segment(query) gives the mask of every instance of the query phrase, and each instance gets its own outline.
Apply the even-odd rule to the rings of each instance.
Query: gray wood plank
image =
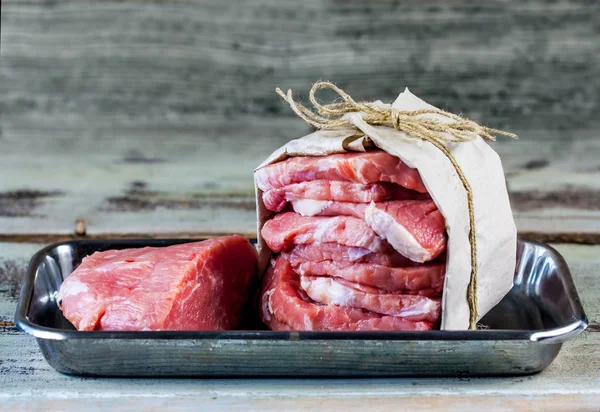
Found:
[[[106,127],[96,120],[66,127],[58,120],[46,119],[35,126],[6,127],[0,161],[0,173],[7,178],[0,179],[0,233],[12,240],[18,235],[33,235],[27,239],[35,241],[37,235],[73,234],[77,218],[86,219],[88,235],[171,236],[240,232],[250,235],[255,229],[255,219],[252,171],[269,153],[289,139],[301,136],[310,130],[301,121],[291,118],[259,118],[247,115],[232,119],[221,116],[201,115],[205,127],[170,128]],[[593,133],[580,131],[572,144],[565,146],[560,132],[547,133],[543,146],[535,132],[524,132],[522,140],[498,142],[493,145],[503,158],[515,216],[520,231],[536,234],[567,235],[561,241],[598,241],[600,229],[600,142]],[[48,136],[34,145],[29,144],[42,134]]]
[[[107,2],[83,1],[29,2],[3,1],[3,38],[2,85],[4,113],[21,116],[81,114],[142,122],[156,120],[174,125],[199,113],[246,113],[290,116],[271,96],[275,86],[303,89],[319,78],[331,79],[360,98],[392,99],[406,85],[438,105],[451,108],[503,128],[572,129],[598,125],[599,86],[592,83],[600,71],[600,46],[597,41],[600,8],[596,1],[540,1],[520,2],[516,0],[483,4],[434,1],[424,6],[419,2],[340,2],[324,0],[293,1],[257,0],[238,2],[203,1]]]
[[[0,321],[4,324],[0,328],[0,403],[6,408],[57,410],[62,408],[119,409],[127,408],[138,410],[142,407],[154,409],[168,407],[174,410],[256,409],[275,410],[300,410],[308,408],[360,410],[368,405],[377,410],[388,410],[392,407],[420,408],[433,410],[459,404],[463,410],[474,411],[489,407],[523,410],[594,410],[600,403],[600,359],[597,352],[600,347],[600,303],[597,298],[597,291],[600,285],[600,255],[598,246],[555,245],[569,263],[584,307],[592,324],[590,330],[564,345],[557,359],[540,375],[507,378],[447,379],[251,379],[211,380],[195,379],[96,379],[64,376],[54,371],[42,358],[34,339],[18,332],[14,327],[8,325],[14,310],[15,298],[13,286],[18,284],[28,258],[40,245],[0,243],[0,268],[13,267],[8,273],[0,269]]]
[[[594,243],[600,241],[599,179],[600,169],[599,117],[600,87],[594,81],[600,74],[600,44],[598,33],[600,6],[594,1],[467,3],[459,1],[422,4],[412,1],[388,3],[252,0],[238,4],[216,0],[176,2],[27,2],[12,0],[3,2],[0,78],[0,237],[46,241],[54,236],[73,234],[76,219],[85,218],[90,236],[158,236],[240,232],[250,234],[254,228],[251,170],[275,148],[310,131],[272,92],[276,86],[293,88],[303,97],[311,83],[321,78],[333,80],[357,98],[391,100],[405,85],[433,104],[520,134],[523,140],[495,144],[504,161],[519,230],[534,237]]]
[[[29,260],[36,251],[40,249],[40,245],[30,244],[22,244],[0,243],[0,333],[11,332],[15,332],[13,322],[17,301],[20,291],[21,285]]]

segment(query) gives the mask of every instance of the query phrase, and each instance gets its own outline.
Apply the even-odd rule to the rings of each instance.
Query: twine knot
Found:
[[[364,121],[369,124],[377,126],[387,126],[403,132],[410,136],[429,141],[434,140],[449,142],[470,142],[479,136],[488,141],[495,141],[495,135],[502,135],[517,139],[515,134],[483,126],[473,121],[439,109],[425,109],[410,111],[381,106],[370,102],[357,102],[348,94],[330,82],[317,82],[312,87],[309,94],[309,98],[315,110],[311,110],[301,104],[294,101],[291,89],[285,95],[282,90],[277,87],[276,92],[287,102],[295,113],[309,124],[318,129],[333,129],[351,127],[355,127],[350,120],[343,116],[348,113],[360,112]],[[331,89],[344,101],[330,104],[322,104],[317,101],[315,94],[320,89]],[[449,122],[423,115],[432,114],[441,116],[451,120]]]

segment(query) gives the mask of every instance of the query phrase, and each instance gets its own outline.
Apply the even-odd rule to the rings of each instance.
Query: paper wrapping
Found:
[[[471,275],[469,232],[469,218],[466,192],[454,168],[447,157],[429,142],[409,137],[404,133],[388,127],[372,126],[363,121],[359,112],[346,115],[358,129],[321,130],[296,140],[291,141],[271,154],[257,169],[293,156],[321,156],[349,151],[362,151],[373,145],[399,158],[409,166],[418,170],[425,186],[445,219],[448,237],[446,271],[442,304],[441,330],[468,330],[470,312],[467,296],[467,290]],[[500,301],[512,287],[516,261],[517,241],[516,228],[510,206],[503,169],[499,155],[479,136],[474,142],[446,143],[446,147],[451,151],[471,186],[473,198],[477,244],[477,263],[478,267],[476,300],[478,311],[478,320]],[[263,273],[272,253],[260,235],[263,224],[275,214],[266,209],[262,201],[262,192],[255,184],[257,205],[258,225],[259,269]],[[405,89],[391,106],[396,109],[405,110],[435,109]],[[434,114],[424,114],[445,122],[452,120]]]

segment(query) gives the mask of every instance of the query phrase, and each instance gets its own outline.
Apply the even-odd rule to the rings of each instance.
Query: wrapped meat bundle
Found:
[[[259,270],[264,271],[260,310],[263,322],[273,330],[417,330],[474,328],[477,320],[499,302],[512,286],[516,256],[516,230],[509,203],[502,167],[498,155],[483,141],[494,131],[430,106],[406,90],[391,106],[380,103],[357,103],[330,83],[317,83],[311,91],[311,100],[319,112],[315,114],[293,102],[290,92],[284,97],[300,117],[321,130],[290,142],[272,154],[255,172],[258,214]],[[314,91],[324,87],[333,88],[346,102],[321,107],[314,98]]]

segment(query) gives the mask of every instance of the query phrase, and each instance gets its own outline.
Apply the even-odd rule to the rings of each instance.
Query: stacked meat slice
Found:
[[[266,208],[278,214],[264,224],[260,235],[275,254],[264,278],[261,300],[261,317],[272,330],[428,330],[438,327],[441,311],[441,298],[444,284],[446,238],[444,218],[429,196],[417,171],[407,166],[399,159],[382,151],[348,153],[317,157],[295,157],[261,168],[255,172],[256,183],[263,192],[262,200]]]

